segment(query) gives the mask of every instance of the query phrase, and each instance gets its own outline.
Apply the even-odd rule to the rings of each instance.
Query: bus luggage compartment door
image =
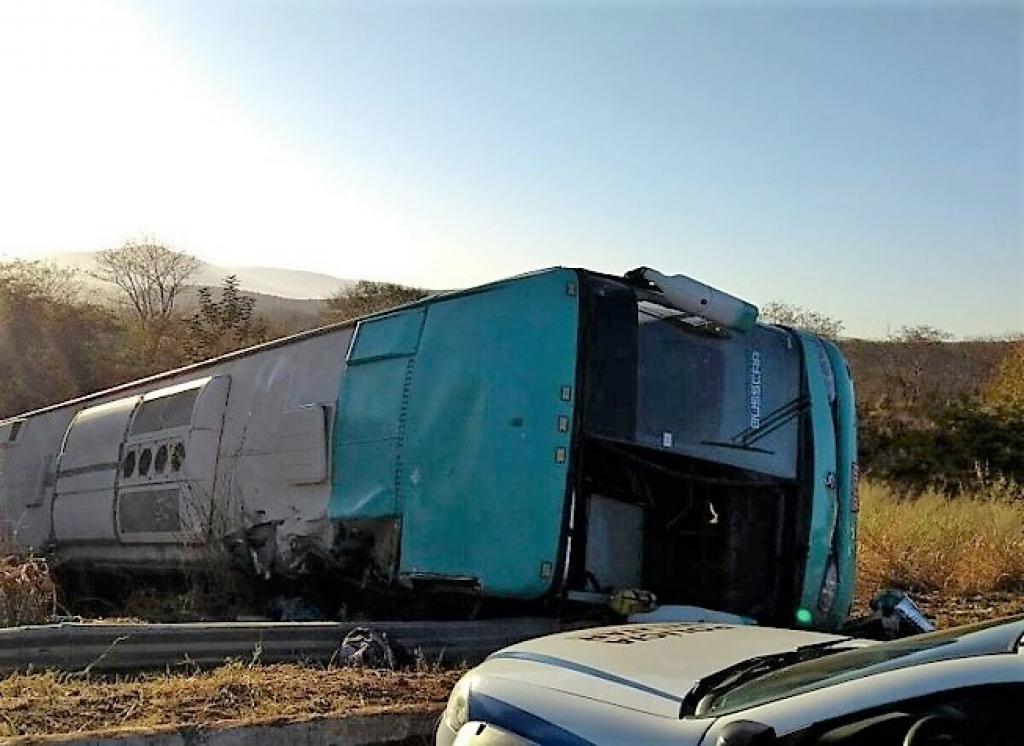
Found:
[[[67,431],[58,461],[52,517],[53,536],[58,543],[99,542],[117,542],[114,520],[114,506],[115,488],[120,465],[121,448],[131,417],[141,397],[134,396],[83,409],[74,417]]]

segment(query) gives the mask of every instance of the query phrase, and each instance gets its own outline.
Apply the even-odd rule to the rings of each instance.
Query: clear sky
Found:
[[[904,324],[930,323],[964,336],[1024,329],[1024,5],[936,2],[737,4],[571,2],[357,3],[295,1],[65,2],[0,0],[0,256],[101,249],[145,233],[219,264],[279,266],[445,287],[463,286],[557,263],[619,273],[640,264],[688,274],[759,303],[781,298],[844,319],[849,333],[875,337]]]

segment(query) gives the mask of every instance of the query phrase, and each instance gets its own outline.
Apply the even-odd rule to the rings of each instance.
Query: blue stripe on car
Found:
[[[508,651],[491,655],[490,659],[516,659],[565,668],[580,673],[618,684],[679,703],[683,703],[683,698],[678,696],[620,676],[595,668],[567,660],[542,654],[514,651]]]
[[[547,720],[495,698],[474,691],[469,698],[469,715],[472,720],[494,725],[503,728],[534,742],[552,746],[594,746],[593,743]]]

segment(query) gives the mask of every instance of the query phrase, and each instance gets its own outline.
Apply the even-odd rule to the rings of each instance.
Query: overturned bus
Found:
[[[642,268],[619,278],[585,270],[555,268],[421,301],[392,311],[304,333],[0,422],[0,521],[14,544],[85,572],[176,572],[202,565],[224,548],[254,575],[265,579],[322,576],[349,598],[371,593],[423,600],[453,593],[536,608],[601,603],[616,589],[647,589],[663,603],[690,604],[742,614],[766,623],[836,628],[844,621],[853,596],[856,517],[856,439],[853,389],[846,363],[835,345],[802,331],[754,323],[757,309],[696,282]]]

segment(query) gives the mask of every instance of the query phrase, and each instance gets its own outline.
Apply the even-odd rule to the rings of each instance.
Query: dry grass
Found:
[[[862,596],[887,585],[917,591],[936,591],[957,596],[1024,590],[1024,489],[1006,481],[980,480],[974,491],[951,498],[931,491],[908,499],[899,496],[882,483],[862,484],[859,523],[858,585]]]
[[[129,727],[134,729],[215,723],[219,721],[260,722],[312,717],[334,713],[353,714],[441,707],[460,671],[399,672],[286,664],[264,666],[235,662],[210,671],[111,678],[93,678],[53,672],[13,675],[0,680],[0,736],[106,732]]]
[[[0,626],[13,626],[43,623],[56,612],[56,588],[47,563],[42,558],[32,557],[25,558],[10,554],[0,558]]]

